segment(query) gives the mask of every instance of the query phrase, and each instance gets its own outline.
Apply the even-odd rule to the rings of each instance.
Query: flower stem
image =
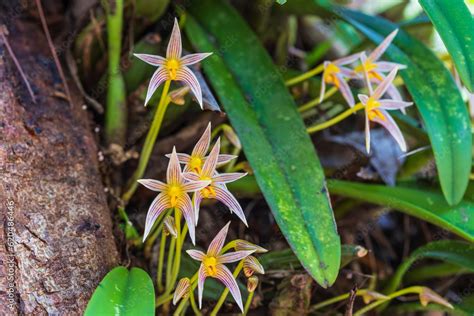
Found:
[[[155,308],[156,308],[172,300],[173,298],[173,294],[168,294],[170,295],[162,296],[158,297],[155,303]]]
[[[213,310],[211,311],[210,316],[216,316],[223,304],[229,292],[229,288],[225,288],[218,301],[215,306]],[[242,269],[244,260],[241,260],[235,269],[233,273],[233,277],[236,278]]]
[[[299,107],[298,110],[301,113],[306,111],[318,105],[333,95],[338,91],[338,87],[334,86],[326,92],[323,97],[322,102],[319,101],[319,97],[315,98],[315,99],[308,102]]]
[[[182,230],[180,235],[178,235],[176,246],[175,258],[174,261],[170,284],[170,291],[174,288],[174,284],[176,283],[180,269],[181,257],[182,248],[185,236],[186,236],[188,229],[187,225],[185,225]],[[179,225],[176,229],[180,229]]]
[[[178,238],[171,238],[171,241],[169,247],[166,270],[166,281],[165,292],[168,293],[172,291],[170,290],[169,290],[171,279],[172,270],[173,266],[172,263],[174,259],[175,244],[177,239]]]
[[[194,291],[191,291],[190,296],[190,300],[191,306],[196,316],[201,316],[202,314],[199,310],[196,304],[194,295]]]
[[[348,298],[349,297],[349,293],[346,293],[329,299],[321,302],[312,306],[311,305],[310,311],[312,312],[329,305],[342,301]],[[359,290],[356,293],[357,296],[360,296],[365,294],[367,290],[363,289]]]
[[[306,129],[309,134],[311,134],[321,130],[325,129],[341,121],[349,116],[354,113],[364,108],[364,105],[361,103],[357,103],[354,107],[347,110],[333,118],[325,122],[315,125]]]
[[[255,291],[251,292],[250,292],[248,296],[244,307],[244,311],[243,316],[246,316],[250,307],[251,303],[252,302]]]
[[[157,274],[157,283],[158,291],[159,293],[163,292],[163,284],[162,280],[163,274],[163,268],[164,258],[166,243],[166,237],[167,237],[164,231],[162,231],[161,234],[160,250],[158,263]]]
[[[324,71],[324,64],[320,64],[320,65],[300,75],[288,80],[285,82],[286,86],[291,86],[308,79]]]
[[[169,103],[168,100],[168,93],[171,81],[167,80],[164,85],[161,97],[150,128],[147,135],[141,152],[139,161],[138,166],[133,175],[128,189],[123,195],[122,198],[125,203],[127,203],[133,195],[137,188],[138,184],[137,180],[141,178],[145,171],[150,157],[159,132],[167,107]]]

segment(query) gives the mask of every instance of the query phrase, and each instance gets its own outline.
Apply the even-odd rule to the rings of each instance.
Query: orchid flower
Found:
[[[185,56],[181,56],[182,50],[181,36],[178,22],[176,18],[175,19],[173,29],[167,48],[166,57],[156,55],[144,54],[134,54],[135,56],[149,64],[158,67],[151,79],[148,88],[145,102],[145,106],[159,86],[165,81],[170,80],[180,81],[189,87],[195,96],[201,108],[203,108],[202,99],[202,91],[198,80],[194,74],[188,66],[195,64],[212,54],[213,53],[204,53],[190,54]]]
[[[178,153],[178,158],[181,164],[185,164],[184,172],[189,172],[191,171],[199,174],[201,171],[209,148],[211,137],[211,123],[209,123],[206,129],[192,151],[191,155],[186,154],[182,153]],[[233,155],[223,154],[219,154],[217,162],[217,167],[227,163],[233,159],[234,159],[238,156]],[[171,157],[168,153],[167,157]]]
[[[238,285],[232,273],[224,264],[240,261],[253,253],[253,251],[238,251],[222,254],[220,253],[223,247],[230,223],[230,222],[225,225],[215,237],[210,244],[207,253],[197,250],[187,250],[187,252],[192,258],[201,262],[201,263],[198,273],[198,287],[199,309],[202,305],[202,299],[205,281],[207,277],[215,278],[222,282],[229,290],[240,309],[243,311],[243,307],[241,295]]]
[[[324,62],[324,71],[322,77],[322,81],[321,86],[319,103],[323,102],[326,88],[326,84],[331,84],[337,87],[350,107],[352,107],[355,105],[354,98],[352,94],[351,90],[347,82],[346,83],[346,78],[350,78],[354,76],[354,71],[346,67],[342,67],[345,65],[351,64],[360,58],[360,52],[346,57],[335,60],[331,62],[327,61]]]
[[[202,199],[216,199],[223,203],[243,221],[246,226],[248,226],[244,213],[239,203],[229,190],[226,188],[225,183],[233,182],[245,176],[248,173],[226,173],[218,174],[215,169],[216,169],[220,146],[220,139],[218,139],[206,160],[200,173],[188,172],[190,173],[183,173],[185,178],[191,181],[210,181],[210,184],[204,188],[195,192],[193,198],[194,205],[195,209],[196,223],[198,222],[200,206]]]
[[[141,179],[137,181],[152,191],[160,192],[151,205],[148,211],[146,219],[144,236],[143,240],[145,240],[150,232],[154,223],[160,214],[167,209],[172,208],[176,208],[180,210],[184,217],[187,224],[192,242],[195,244],[195,217],[192,202],[187,192],[194,192],[203,189],[212,182],[208,180],[186,181],[183,176],[176,152],[176,148],[173,148],[167,171],[167,184],[157,180],[147,179]]]
[[[365,107],[365,123],[366,145],[367,153],[370,153],[370,121],[380,124],[388,130],[395,139],[404,153],[407,149],[406,143],[402,134],[392,117],[388,114],[387,110],[392,110],[403,109],[414,104],[411,102],[406,102],[398,100],[388,99],[380,99],[384,95],[396,76],[398,69],[396,66],[383,81],[377,87],[373,92],[370,81],[367,82],[369,89],[370,96],[359,94],[358,97],[361,102]]]

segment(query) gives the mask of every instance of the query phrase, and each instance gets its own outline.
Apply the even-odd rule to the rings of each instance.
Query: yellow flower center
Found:
[[[173,207],[177,206],[178,201],[179,197],[183,194],[181,187],[177,185],[173,185],[171,186],[170,186],[167,193],[170,198],[170,203],[172,208]]]
[[[177,75],[177,71],[178,71],[180,67],[180,63],[179,60],[175,59],[169,59],[166,61],[165,68],[167,69],[171,80],[176,80]]]
[[[323,75],[323,78],[326,83],[333,84],[337,87],[340,85],[339,80],[336,75],[337,74],[340,72],[340,68],[336,65],[332,63],[330,63],[326,68]]]
[[[208,186],[204,188],[200,191],[202,196],[205,198],[214,198],[216,197],[216,193],[214,187],[212,185],[208,185]],[[201,179],[204,180],[211,180],[209,179]]]
[[[380,74],[376,70],[378,67],[378,65],[374,63],[369,59],[367,59],[364,63],[363,65],[360,65],[354,68],[354,71],[358,73],[363,73],[364,71],[368,71],[367,72],[369,79],[375,78],[379,80],[383,80],[383,79]]]
[[[202,165],[203,163],[201,158],[200,157],[192,156],[188,164],[189,168],[199,174],[201,171]]]
[[[203,261],[204,266],[208,275],[208,276],[215,277],[217,274],[217,269],[216,264],[217,266],[217,260],[215,257],[211,256],[207,257],[205,257]]]
[[[374,119],[378,118],[385,121],[387,119],[386,118],[381,111],[377,109],[380,105],[380,102],[371,97],[370,97],[367,102],[366,107],[367,107],[368,115],[369,120],[373,121]]]

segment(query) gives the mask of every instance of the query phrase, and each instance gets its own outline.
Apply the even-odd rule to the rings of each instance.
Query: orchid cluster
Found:
[[[220,149],[220,139],[218,138],[208,155],[211,138],[211,124],[209,124],[190,155],[183,153],[177,153],[175,147],[169,156],[169,163],[166,176],[166,183],[151,179],[142,179],[137,181],[149,189],[159,193],[152,203],[148,211],[145,224],[144,240],[149,236],[156,221],[164,213],[174,209],[176,214],[174,218],[167,214],[163,222],[165,231],[178,240],[184,239],[185,231],[180,232],[180,214],[184,217],[192,243],[195,244],[195,228],[198,222],[201,203],[205,199],[214,199],[223,203],[247,225],[245,215],[239,203],[225,185],[241,178],[247,173],[219,173],[216,169],[236,158],[236,156],[219,153]],[[265,249],[241,240],[231,242],[229,246],[222,249],[229,226],[229,222],[216,236],[210,245],[206,255],[198,250],[188,250],[188,254],[193,258],[202,262],[198,275],[198,285],[199,301],[201,305],[205,277],[212,277],[221,281],[230,291],[240,308],[243,309],[241,295],[234,277],[224,263],[241,261],[246,276],[251,277],[253,272],[264,273],[263,268],[255,257],[251,256],[254,252],[265,252]],[[175,294],[174,303],[187,292],[182,289],[186,286],[188,293],[192,284],[184,279],[179,282]],[[236,248],[236,252],[223,254],[230,247]],[[191,199],[189,193],[193,194]]]
[[[370,95],[358,94],[359,101],[365,110],[365,120],[366,148],[368,153],[370,153],[370,123],[373,122],[381,125],[389,131],[399,145],[402,151],[407,151],[406,142],[400,130],[394,120],[387,111],[392,110],[400,110],[405,114],[405,108],[412,105],[412,102],[407,102],[403,101],[399,92],[393,83],[398,70],[406,68],[405,65],[389,62],[379,60],[391,43],[397,34],[397,29],[390,34],[367,56],[365,52],[360,52],[337,60],[324,62],[324,68],[319,103],[324,100],[326,85],[333,85],[339,90],[346,101],[351,108],[356,108],[354,97],[347,81],[353,79],[360,80],[364,80]],[[361,64],[351,69],[347,66],[357,61]],[[372,84],[378,85],[374,90]],[[383,98],[386,93],[389,98]]]

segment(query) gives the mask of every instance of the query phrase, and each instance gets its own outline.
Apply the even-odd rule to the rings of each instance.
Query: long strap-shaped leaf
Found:
[[[474,18],[463,0],[419,0],[420,3],[440,35],[450,54],[451,55],[457,70],[465,86],[472,92],[474,92]]]
[[[189,10],[196,19],[190,17],[187,21],[186,32],[192,43],[201,51],[214,51],[214,55],[207,59],[203,64],[204,69],[243,145],[244,151],[255,173],[259,185],[283,233],[302,264],[318,283],[324,287],[330,286],[336,279],[340,263],[340,239],[337,233],[333,215],[324,181],[324,175],[312,143],[305,131],[305,127],[296,110],[295,105],[274,65],[254,34],[238,14],[229,6],[218,1],[195,1]]]

